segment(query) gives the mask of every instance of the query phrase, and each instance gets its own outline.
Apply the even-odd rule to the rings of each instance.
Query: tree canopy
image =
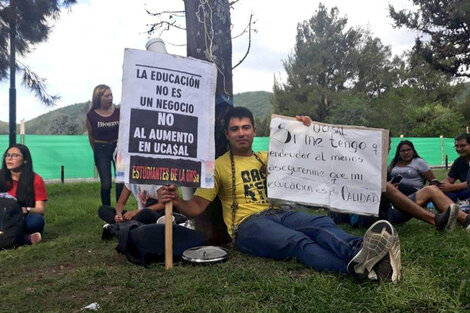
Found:
[[[274,85],[275,101],[275,107],[279,113],[288,115],[297,114],[306,114],[318,121],[325,121],[340,100],[340,93],[347,90],[354,90],[372,96],[377,96],[390,87],[393,81],[393,64],[389,60],[391,53],[389,46],[384,46],[378,38],[373,38],[368,31],[358,28],[347,28],[347,18],[341,17],[337,8],[328,9],[322,3],[312,18],[299,24],[297,28],[296,44],[293,52],[283,64],[288,76],[286,84],[278,81]]]
[[[284,63],[287,76],[286,81],[276,80],[274,87],[273,105],[275,113],[291,116],[303,114],[311,116],[313,120],[327,123],[376,127],[390,129],[395,134],[403,134],[409,136],[453,136],[463,131],[466,119],[470,118],[468,107],[470,95],[461,92],[466,87],[452,78],[452,74],[438,70],[427,62],[419,47],[415,47],[399,56],[392,56],[391,48],[383,44],[379,38],[375,38],[368,29],[347,27],[347,18],[340,16],[337,8],[328,9],[320,3],[317,11],[310,19],[298,24],[296,42],[293,52]],[[267,121],[258,121],[263,133],[266,133]]]
[[[461,76],[470,77],[470,1],[466,0],[412,0],[413,4],[418,7],[416,10],[397,10],[392,6],[389,7],[390,15],[393,20],[396,27],[405,27],[412,30],[420,32],[420,36],[416,40],[415,48],[424,58],[427,62],[437,69],[451,74],[458,77]]]

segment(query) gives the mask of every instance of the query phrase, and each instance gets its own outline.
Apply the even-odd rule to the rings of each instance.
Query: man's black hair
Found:
[[[254,120],[252,112],[248,109],[244,107],[232,107],[226,114],[224,118],[224,130],[228,130],[229,123],[230,119],[235,118],[241,119],[244,118],[249,118],[253,127],[255,126],[254,124]]]
[[[468,145],[469,143],[470,145],[470,134],[466,133],[463,133],[461,134],[456,137],[455,136],[455,141],[459,141],[465,139]]]

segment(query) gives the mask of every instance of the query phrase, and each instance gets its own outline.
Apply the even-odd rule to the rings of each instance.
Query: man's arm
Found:
[[[188,217],[194,217],[199,215],[204,212],[207,207],[211,202],[207,200],[198,196],[194,196],[189,200],[184,200],[179,197],[178,191],[175,185],[169,185],[160,187],[157,192],[158,198],[158,203],[166,203],[173,200],[173,204],[178,211]]]
[[[467,183],[465,182],[455,183],[456,180],[453,178],[449,176],[447,176],[441,183],[439,186],[440,189],[444,192],[452,192],[456,191],[465,190],[467,187]]]

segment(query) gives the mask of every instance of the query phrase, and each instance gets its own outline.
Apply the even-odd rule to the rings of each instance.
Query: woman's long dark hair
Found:
[[[393,167],[395,167],[398,162],[401,161],[402,161],[402,159],[400,155],[400,150],[403,145],[409,145],[413,152],[413,159],[416,158],[421,158],[417,152],[412,142],[408,140],[402,140],[397,146],[395,155],[391,162],[389,167],[389,171],[391,171]]]
[[[3,156],[2,168],[0,172],[0,192],[6,192],[13,187],[13,183],[11,175],[11,171],[7,169],[5,155],[9,149],[14,148],[18,148],[23,156],[24,165],[22,165],[20,178],[18,183],[17,194],[17,199],[18,203],[22,206],[31,207],[35,207],[34,179],[33,165],[31,155],[29,149],[25,145],[19,144],[15,144],[7,148]]]

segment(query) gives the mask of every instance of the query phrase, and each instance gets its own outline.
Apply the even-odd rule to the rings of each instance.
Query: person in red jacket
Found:
[[[12,197],[16,198],[17,202],[22,206],[24,217],[24,222],[25,240],[32,245],[41,242],[45,223],[43,215],[44,215],[47,198],[46,188],[43,179],[37,174],[33,172],[33,167],[31,155],[29,149],[24,145],[20,144],[16,144],[9,147],[5,152],[3,156],[2,168],[0,171],[0,192],[7,193]]]

